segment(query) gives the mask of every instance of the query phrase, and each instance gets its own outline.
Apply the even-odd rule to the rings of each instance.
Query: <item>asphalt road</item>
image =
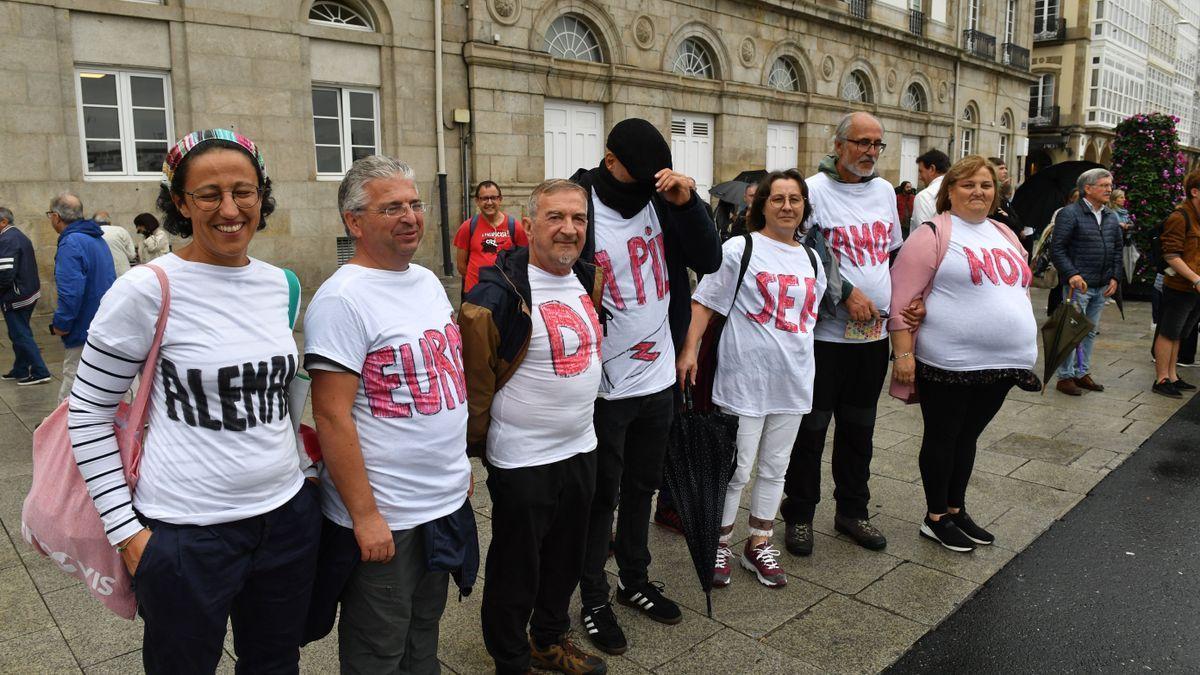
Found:
[[[971,600],[919,642],[886,673],[959,673],[1200,672],[1200,518],[1200,396],[1196,396],[1160,428],[1136,453],[1098,484],[1093,493],[989,581]]]

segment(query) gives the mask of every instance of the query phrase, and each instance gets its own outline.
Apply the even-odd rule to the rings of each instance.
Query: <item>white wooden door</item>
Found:
[[[544,156],[545,178],[569,178],[578,168],[593,168],[599,164],[604,152],[604,128],[603,109],[601,105],[562,100],[546,99],[544,105]]]
[[[915,187],[917,187],[918,178],[916,164],[916,159],[920,154],[920,138],[913,136],[902,136],[901,142],[900,173],[900,182],[907,180]]]
[[[693,178],[696,182],[696,189],[700,198],[706,201],[709,199],[709,190],[712,186],[713,176],[713,117],[709,115],[686,113],[673,113],[671,125],[671,145],[673,166],[675,170]]]
[[[769,171],[784,170],[796,167],[798,160],[799,125],[792,123],[768,122],[765,169]]]

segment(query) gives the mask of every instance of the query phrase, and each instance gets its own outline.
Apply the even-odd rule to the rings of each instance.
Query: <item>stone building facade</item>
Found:
[[[1030,86],[1030,151],[1028,161],[1032,168],[1070,160],[1088,160],[1110,165],[1115,125],[1132,114],[1158,112],[1179,117],[1176,129],[1190,165],[1200,163],[1200,4],[1192,0],[1035,0],[1032,70],[1037,80]]]
[[[279,208],[253,243],[252,255],[296,269],[307,289],[313,289],[336,268],[340,223],[336,209],[336,185],[349,161],[370,151],[397,155],[414,165],[423,197],[430,204],[419,262],[443,273],[444,231],[452,232],[471,209],[468,186],[487,177],[503,185],[509,213],[520,213],[522,199],[539,180],[596,164],[608,127],[623,118],[641,115],[658,125],[674,145],[677,165],[708,187],[748,168],[797,166],[807,175],[830,148],[833,125],[846,110],[870,110],[883,120],[889,146],[879,165],[884,178],[916,180],[911,159],[930,147],[1003,156],[1014,166],[1022,162],[1028,90],[1029,0],[922,0],[917,10],[906,0],[481,0],[473,3],[427,0],[0,0],[0,148],[0,203],[10,207],[38,247],[45,279],[50,279],[55,237],[43,214],[56,191],[79,192],[88,211],[106,210],[128,228],[137,213],[154,210],[161,153],[169,140],[198,127],[231,126],[261,144]],[[444,173],[446,200],[439,200],[438,170]]]

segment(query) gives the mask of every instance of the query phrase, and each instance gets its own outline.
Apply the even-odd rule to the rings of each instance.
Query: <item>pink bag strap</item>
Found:
[[[139,439],[144,432],[156,366],[169,313],[171,296],[168,277],[162,268],[152,263],[148,263],[143,266],[150,268],[158,278],[161,294],[161,308],[156,322],[154,338],[141,371],[138,390],[130,408],[129,421],[137,431]],[[141,443],[137,443],[134,450],[140,454]]]

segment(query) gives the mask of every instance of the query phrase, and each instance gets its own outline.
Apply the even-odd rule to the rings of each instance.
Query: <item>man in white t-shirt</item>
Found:
[[[591,415],[601,376],[601,329],[596,307],[600,302],[601,280],[593,265],[579,260],[587,229],[587,194],[581,186],[566,180],[548,180],[532,190],[523,224],[530,246],[500,252],[494,266],[481,268],[479,280],[465,300],[460,315],[470,410],[468,446],[486,451],[492,539],[487,556],[484,588],[482,606],[483,641],[500,674],[529,672],[531,667],[573,673],[604,673],[604,660],[579,650],[569,638],[569,604],[582,569],[587,521],[595,487],[596,441]]]
[[[462,362],[462,340],[444,289],[434,273],[411,262],[424,232],[423,208],[410,166],[377,154],[354,162],[339,188],[339,207],[346,230],[356,241],[356,255],[323,284],[314,297],[305,316],[305,365],[312,375],[313,410],[324,458],[321,478],[323,515],[336,527],[351,529],[361,555],[340,598],[339,650],[342,672],[437,672],[438,627],[447,597],[448,573],[429,570],[423,525],[466,510],[472,475],[466,453],[467,397]]]
[[[721,265],[720,240],[714,224],[694,190],[695,181],[672,169],[671,149],[660,132],[647,120],[632,118],[616,123],[606,141],[606,152],[599,167],[578,171],[572,178],[590,194],[587,237],[581,257],[596,264],[603,273],[603,373],[593,416],[598,440],[596,492],[590,512],[583,574],[580,582],[581,620],[593,645],[610,654],[622,654],[629,646],[612,610],[606,567],[615,508],[618,518],[613,551],[618,568],[617,600],[664,624],[677,624],[683,617],[677,605],[662,595],[661,585],[648,580],[650,556],[647,540],[653,492],[660,487],[675,396],[675,349],[682,344],[691,318],[689,268],[698,274],[714,273]]]
[[[914,230],[926,221],[930,221],[937,215],[936,198],[942,182],[944,174],[949,170],[951,163],[946,153],[936,149],[931,149],[917,157],[916,161],[919,181],[926,186],[914,197],[913,209],[910,224],[910,231]]]
[[[869,113],[854,113],[844,116],[835,130],[834,153],[821,162],[818,173],[807,179],[813,210],[809,228],[817,229],[827,243],[831,267],[826,295],[841,299],[833,308],[823,302],[814,334],[816,370],[812,410],[802,419],[785,480],[785,500],[780,510],[787,524],[785,543],[792,554],[811,555],[813,545],[813,516],[820,497],[821,457],[830,420],[837,419],[832,458],[836,503],[835,528],[866,548],[876,550],[886,547],[886,538],[868,521],[869,479],[876,408],[888,365],[889,343],[885,323],[891,298],[890,253],[901,246],[903,238],[893,186],[875,174],[876,161],[884,148],[882,124]]]

